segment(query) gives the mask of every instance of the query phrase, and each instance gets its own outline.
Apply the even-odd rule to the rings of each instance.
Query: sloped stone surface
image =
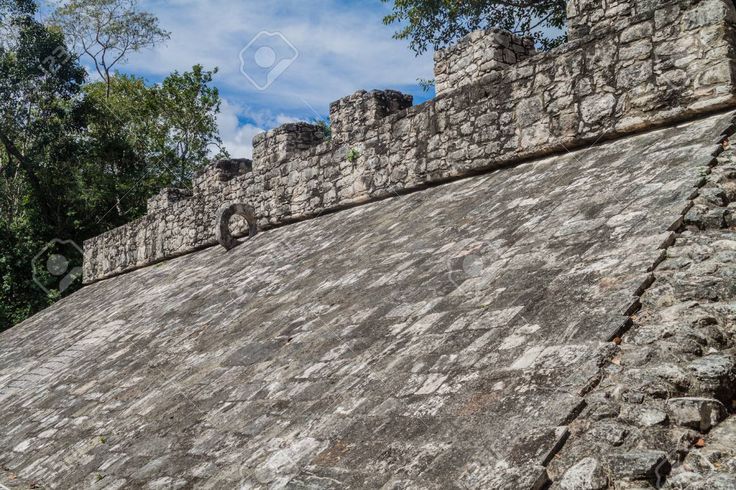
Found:
[[[571,441],[550,466],[551,477],[563,485],[567,475],[585,461],[619,451],[625,456],[634,455],[630,461],[615,457],[604,471],[617,474],[616,488],[668,488],[679,489],[734,488],[736,472],[733,442],[736,438],[732,414],[736,398],[735,339],[736,311],[734,307],[736,263],[736,230],[727,223],[736,175],[736,157],[727,139],[720,145],[721,151],[705,171],[661,263],[654,269],[652,283],[641,295],[641,310],[632,315],[631,329],[619,341],[619,351],[603,368],[601,383],[586,397],[587,407],[571,426]],[[606,433],[614,437],[600,437]]]
[[[437,78],[439,97],[408,109],[410,97],[393,92],[358,92],[331,104],[330,119],[334,138],[323,142],[323,127],[289,123],[255,138],[253,169],[236,175],[216,166],[195,179],[193,197],[179,200],[156,199],[157,203],[171,202],[164,210],[155,205],[147,216],[86,241],[83,277],[86,284],[216,244],[212,223],[220,206],[236,201],[253,207],[261,229],[319,216],[323,213],[384,198],[514,163],[585,146],[588,142],[673,124],[693,117],[736,106],[736,74],[733,69],[736,52],[736,11],[732,0],[579,0],[571,14],[574,24],[605,24],[607,28],[520,61],[500,72],[483,65],[474,70],[468,53],[484,53],[481,58],[493,55],[488,43],[496,44],[497,30],[473,34],[438,58],[439,72],[454,71],[462,83],[448,82],[454,90],[447,90],[441,76]],[[447,56],[458,61],[447,66]]]
[[[585,398],[616,349],[610,340],[651,282],[651,275],[709,162],[715,139],[730,123],[731,115],[722,115],[541,160],[264,232],[229,252],[215,247],[88,286],[0,336],[0,478],[6,486],[120,488],[124,487],[517,488],[541,488],[548,483],[547,466],[568,437],[568,427],[586,407]],[[656,374],[676,385],[683,374],[662,364]]]

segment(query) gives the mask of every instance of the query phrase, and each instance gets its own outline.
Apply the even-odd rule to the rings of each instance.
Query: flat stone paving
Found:
[[[567,427],[583,408],[583,397],[610,351],[610,340],[647,280],[710,159],[718,135],[731,123],[729,113],[568,153],[264,232],[229,252],[216,247],[90,285],[0,336],[0,482],[9,487],[172,488],[346,488],[531,488],[546,483],[546,466],[567,437]]]

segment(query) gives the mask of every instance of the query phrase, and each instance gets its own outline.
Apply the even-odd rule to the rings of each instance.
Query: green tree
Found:
[[[218,133],[216,117],[220,109],[220,98],[217,89],[211,86],[214,71],[205,70],[199,65],[184,73],[173,72],[161,84],[147,85],[143,79],[135,76],[118,74],[110,77],[111,92],[107,97],[107,83],[99,82],[89,83],[85,88],[86,99],[91,108],[88,124],[88,152],[82,172],[82,192],[87,208],[105,219],[98,223],[90,223],[89,235],[95,234],[101,226],[105,229],[125,223],[144,214],[147,199],[164,187],[185,187],[190,185],[191,178],[213,158],[227,157]]]
[[[35,4],[29,0],[0,0],[0,192],[0,331],[20,321],[59,298],[61,293],[38,285],[53,286],[59,279],[48,261],[38,263],[40,254],[56,239],[81,243],[88,238],[138,217],[145,212],[146,200],[162,187],[185,185],[196,171],[206,164],[210,155],[225,156],[216,127],[216,118],[220,105],[219,93],[211,84],[214,72],[205,70],[199,65],[184,73],[174,72],[161,83],[150,85],[137,77],[109,73],[106,80],[85,84],[85,71],[67,48],[62,30],[41,24],[36,18]],[[67,294],[80,286],[76,283],[62,292]]]
[[[384,24],[389,25],[396,24],[400,27],[393,37],[409,40],[411,49],[417,54],[423,54],[428,48],[443,49],[465,35],[475,30],[496,27],[505,29],[517,34],[534,37],[543,49],[548,49],[564,41],[564,35],[550,35],[549,33],[564,28],[566,20],[566,0],[381,0],[393,3],[392,12],[384,18]]]
[[[84,104],[79,98],[84,75],[84,69],[71,61],[61,33],[47,28],[35,19],[35,6],[32,2],[0,0],[0,29],[4,35],[0,47],[0,329],[5,328],[48,304],[56,298],[35,287],[33,261],[49,237],[71,232],[67,203],[68,191],[74,187],[73,167],[79,152],[78,140],[82,136]]]
[[[216,117],[220,110],[220,99],[218,90],[210,85],[217,70],[211,71],[204,70],[202,66],[196,64],[191,70],[180,74],[176,71],[163,80],[162,84],[153,88],[154,106],[158,108],[160,124],[157,124],[154,132],[153,157],[163,161],[168,172],[167,185],[180,186],[187,185],[195,174],[209,162],[211,154],[216,153],[215,159],[228,157],[218,133]]]
[[[53,198],[57,185],[63,185],[63,181],[52,181],[46,177],[57,173],[64,174],[59,168],[75,151],[77,138],[81,129],[80,114],[83,106],[77,98],[84,78],[84,69],[71,62],[61,33],[48,29],[34,19],[32,9],[20,9],[13,15],[4,15],[2,21],[5,32],[12,33],[0,48],[0,153],[0,172],[5,179],[3,186],[10,204],[2,210],[6,220],[11,223],[15,217],[10,213],[20,210],[23,189],[29,189],[30,195],[29,204],[36,208],[42,221],[58,230],[63,226],[62,210]]]
[[[72,0],[57,9],[52,17],[52,23],[59,26],[70,40],[76,53],[89,57],[99,75],[106,83],[108,96],[114,67],[119,63],[124,62],[130,53],[153,47],[160,42],[169,39],[170,33],[161,28],[156,17],[148,12],[138,11],[138,0]]]
[[[55,297],[46,295],[38,288],[33,279],[34,270],[30,265],[33,258],[44,246],[44,241],[40,239],[32,224],[26,220],[18,220],[12,224],[0,220],[0,331],[5,329],[21,321],[52,303]]]

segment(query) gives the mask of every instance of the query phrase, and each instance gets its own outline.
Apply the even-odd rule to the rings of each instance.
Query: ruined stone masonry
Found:
[[[572,437],[550,467],[550,476],[559,481],[562,489],[596,488],[603,489],[617,482],[633,480],[658,487],[695,490],[736,488],[736,418],[729,415],[736,409],[736,338],[734,301],[736,294],[736,159],[728,139],[736,128],[730,125],[712,159],[693,183],[693,194],[672,226],[672,234],[663,248],[665,252],[649,267],[653,272],[646,288],[637,291],[640,310],[629,316],[628,331],[621,331],[611,356],[601,364],[595,389],[585,394],[586,408],[571,426]]]
[[[9,488],[328,488],[427,489],[702,490],[736,488],[736,156],[731,141],[736,138],[734,5],[730,1],[570,0],[570,42],[549,53],[534,53],[528,41],[495,31],[474,34],[437,56],[438,98],[418,107],[398,91],[358,92],[331,105],[332,138],[316,125],[289,124],[255,137],[253,160],[216,161],[185,190],[169,189],[150,200],[146,217],[87,242],[85,272],[88,285],[0,336],[0,483]],[[249,219],[230,228],[247,236],[236,243],[224,221],[237,213]]]
[[[669,123],[734,105],[734,8],[729,0],[702,0],[606,2],[578,0],[570,3],[572,40],[551,52],[532,54],[529,42],[493,31],[472,34],[455,48],[437,55],[438,97],[413,108],[410,97],[394,92],[360,92],[334,103],[329,111],[334,136],[327,142],[322,128],[303,124],[289,124],[255,137],[253,166],[242,164],[234,171],[219,162],[194,181],[192,196],[168,190],[155,199],[146,217],[85,242],[84,278],[87,283],[213,245],[216,213],[223,203],[238,201],[255,208],[261,230],[287,223],[516,162],[533,157],[565,151],[587,143]]]
[[[596,446],[576,443],[598,389],[606,390],[609,383],[600,379],[613,367],[630,363],[627,354],[617,361],[614,337],[623,335],[622,351],[631,343],[621,328],[661,283],[651,276],[664,277],[663,254],[676,249],[672,241],[689,206],[710,222],[719,212],[697,207],[696,188],[706,177],[719,134],[731,125],[734,114],[716,114],[696,121],[601,144],[261,232],[232,250],[212,247],[87,286],[0,336],[0,470],[0,483],[22,489],[34,484],[56,488],[542,488],[550,480],[558,484],[578,461],[595,455]],[[636,450],[653,451],[658,461],[676,447],[663,438],[659,446],[632,433],[602,454],[616,452],[640,466]],[[667,384],[642,389],[654,376],[631,373],[626,400],[644,395],[640,409],[665,403]],[[736,318],[725,308],[718,324],[702,327],[719,354],[733,345],[729,337],[719,337],[715,328],[732,331]],[[652,467],[629,475],[615,474],[606,482],[647,486]],[[728,381],[712,395],[703,390],[672,393],[672,397],[728,398]],[[656,373],[659,358],[631,357]],[[717,246],[726,251],[734,239],[732,230],[719,229],[729,239]],[[698,276],[678,287],[698,293]],[[682,369],[701,357],[670,361]],[[731,283],[725,281],[705,294],[712,297]],[[719,275],[735,269],[711,266],[706,267]],[[603,472],[609,460],[596,458]],[[728,418],[710,432],[728,427]],[[657,425],[665,433],[678,427]]]
[[[489,31],[476,31],[466,36],[457,44],[449,49],[437,51],[434,58],[435,64],[435,86],[437,95],[441,95],[466,85],[474,83],[485,76],[495,72],[501,72],[522,60],[535,54],[534,40],[528,38],[521,39],[503,30],[491,30]]]

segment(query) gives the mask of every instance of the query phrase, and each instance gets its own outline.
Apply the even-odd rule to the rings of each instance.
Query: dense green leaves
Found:
[[[162,187],[184,187],[189,185],[193,175],[211,159],[228,156],[220,149],[221,142],[216,127],[216,115],[219,111],[220,99],[217,90],[210,85],[213,73],[197,65],[190,72],[172,74],[159,85],[146,85],[143,79],[131,76],[117,75],[111,78],[111,96],[106,95],[107,85],[103,82],[90,83],[84,89],[89,106],[86,165],[83,169],[83,194],[87,207],[100,216],[104,215],[104,223],[120,225],[145,213],[145,200]]]
[[[2,20],[11,35],[0,49],[0,168],[6,180],[5,189],[26,190],[30,192],[28,203],[47,225],[57,229],[60,225],[58,205],[49,194],[53,190],[45,176],[58,174],[57,159],[67,157],[72,152],[81,127],[79,114],[80,104],[77,98],[84,78],[84,71],[65,57],[63,36],[58,32],[51,31],[37,21],[27,11],[17,10]],[[24,198],[22,194],[3,196],[11,201],[10,206],[0,210],[0,216],[12,223],[16,217],[9,211],[19,209]]]
[[[8,327],[79,287],[79,281],[72,282],[83,259],[75,244],[145,214],[146,200],[163,187],[189,185],[190,178],[214,156],[225,156],[215,123],[221,102],[217,90],[211,86],[213,72],[198,66],[184,73],[174,72],[159,84],[150,84],[138,77],[108,73],[108,79],[88,84],[85,71],[68,49],[61,29],[38,22],[33,4],[24,0],[0,0],[0,31],[5,34],[0,45],[0,330]]]
[[[44,243],[33,230],[33,226],[29,223],[23,221],[12,224],[0,221],[0,330],[21,321],[35,312],[49,305],[55,298],[44,293],[33,281],[33,270],[31,262],[33,258],[43,247]]]
[[[446,47],[472,31],[494,27],[502,28],[518,34],[534,36],[542,48],[549,48],[564,40],[564,36],[550,35],[549,32],[561,29],[565,24],[566,0],[381,0],[394,3],[392,13],[383,18],[386,25],[399,24],[399,29],[395,34],[396,39],[409,39],[411,48],[416,54],[421,54],[431,47],[437,50]]]

